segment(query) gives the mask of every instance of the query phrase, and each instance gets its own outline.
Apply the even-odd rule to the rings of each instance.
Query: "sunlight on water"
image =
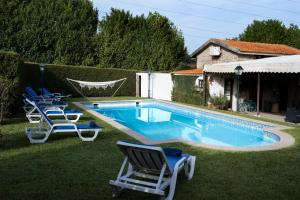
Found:
[[[271,144],[277,141],[276,135],[264,132],[258,125],[248,124],[239,122],[235,119],[228,118],[224,119],[220,116],[194,110],[191,110],[177,106],[161,103],[153,101],[153,103],[145,103],[137,106],[134,102],[120,103],[101,103],[96,107],[92,108],[96,111],[131,129],[149,139],[154,140],[179,139],[191,141],[197,143],[201,143],[213,145],[235,147],[258,146]]]

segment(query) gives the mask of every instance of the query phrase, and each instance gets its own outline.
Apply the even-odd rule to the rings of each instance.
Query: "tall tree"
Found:
[[[241,33],[237,39],[244,41],[257,42],[269,43],[280,44],[285,44],[298,48],[300,48],[300,30],[297,25],[292,24],[288,27],[285,26],[281,21],[277,20],[269,19],[270,20],[265,20],[261,21],[255,20],[249,25],[247,27],[242,34]]]
[[[239,39],[243,41],[257,42],[274,43],[284,43],[287,33],[286,28],[284,24],[278,20],[264,20],[262,21],[254,20],[252,24],[248,25],[247,27],[243,33],[239,35]]]
[[[108,15],[100,21],[97,47],[98,45],[99,66],[102,67],[125,68],[145,70],[151,69],[157,71],[162,70],[167,71],[178,66],[180,62],[184,59],[187,53],[186,49],[184,46],[184,40],[182,35],[169,19],[157,13],[150,13],[146,18],[144,15],[138,16],[132,16],[130,13],[123,10],[112,9],[110,14]]]
[[[297,48],[300,49],[300,30],[298,26],[293,24],[291,24],[287,30],[288,34],[288,35],[286,39],[288,41],[285,43],[289,45]]]
[[[11,50],[18,52],[28,61],[65,64],[93,64],[94,53],[93,38],[96,34],[98,19],[98,11],[94,9],[90,0],[13,0],[0,0],[0,49]]]

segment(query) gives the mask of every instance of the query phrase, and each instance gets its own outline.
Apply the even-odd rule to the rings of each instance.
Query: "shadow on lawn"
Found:
[[[3,126],[8,125],[15,125],[23,123],[28,122],[27,118],[25,116],[21,116],[22,115],[12,118],[9,119],[4,121],[3,125],[2,123]]]
[[[33,145],[31,151],[23,152],[6,159],[2,159],[0,163],[0,174],[5,182],[0,182],[0,194],[7,199],[74,199],[75,194],[77,199],[111,199],[111,190],[108,183],[110,179],[115,179],[122,162],[123,156],[114,143],[118,140],[129,139],[126,135],[114,130],[108,130],[98,137],[95,142],[89,143],[66,139],[62,136],[55,137],[56,140],[42,145]],[[189,153],[197,156],[195,175],[191,181],[187,181],[184,175],[180,174],[176,188],[175,199],[223,199],[227,200],[244,199],[298,199],[300,192],[297,188],[300,175],[300,167],[297,160],[298,145],[294,147],[279,151],[242,153],[238,152],[226,152],[209,150],[176,143],[170,145],[182,148]],[[147,200],[156,200],[160,197],[139,192],[126,190],[118,199],[123,200],[140,199]],[[32,188],[39,188],[33,191]]]
[[[13,134],[10,149],[2,158],[0,153],[0,195],[2,200],[12,199],[112,199],[110,187],[108,183],[110,179],[115,179],[122,163],[123,156],[116,146],[116,140],[134,140],[123,133],[107,126],[94,142],[81,142],[75,133],[53,134],[45,144],[31,145],[23,132]],[[299,162],[300,158],[299,129],[289,131],[296,138],[296,145],[282,150],[263,152],[228,152],[199,148],[179,143],[167,144],[163,146],[171,146],[183,149],[183,151],[196,156],[197,158],[194,178],[189,183],[181,173],[176,188],[175,199],[223,199],[227,200],[244,199],[300,199],[299,185],[300,181],[300,167]],[[133,191],[125,191],[119,199],[123,200],[138,199],[149,200],[160,199],[156,196]],[[23,149],[20,147],[28,147]]]
[[[0,173],[1,179],[6,181],[0,181],[0,193],[2,200],[11,199],[74,199],[74,194],[76,199],[111,199],[111,189],[109,183],[109,179],[115,179],[120,168],[124,157],[118,149],[116,145],[116,141],[122,139],[129,139],[126,135],[120,134],[118,131],[110,130],[99,136],[95,142],[82,142],[68,139],[64,139],[64,136],[55,137],[56,140],[42,145],[33,145],[25,150],[0,158]],[[127,191],[119,198],[128,200],[131,199],[158,199],[154,196],[132,191]]]
[[[2,137],[0,144],[0,150],[2,150],[17,149],[30,146],[30,144],[24,132],[20,132],[16,135],[13,135],[5,134],[5,132],[3,132]]]

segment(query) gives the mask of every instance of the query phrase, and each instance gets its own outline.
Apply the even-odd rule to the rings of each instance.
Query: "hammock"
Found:
[[[81,88],[81,89],[86,88],[90,89],[89,90],[93,88],[100,89],[98,88],[103,88],[104,90],[108,87],[113,88],[117,82],[122,82],[118,88],[115,91],[112,96],[113,97],[121,87],[123,85],[127,78],[120,79],[118,80],[102,82],[92,82],[76,80],[68,78],[66,78],[69,83],[74,87],[76,91],[82,95],[84,97],[85,97],[73,84],[72,82],[78,83]]]

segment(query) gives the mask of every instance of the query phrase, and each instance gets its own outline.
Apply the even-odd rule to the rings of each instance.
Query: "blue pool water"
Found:
[[[148,139],[155,140],[162,140],[177,139],[191,141],[195,143],[200,143],[212,145],[231,147],[246,147],[268,145],[277,142],[280,138],[276,135],[262,130],[268,126],[260,124],[226,116],[178,106],[171,104],[158,101],[149,101],[145,100],[136,105],[136,102],[106,102],[97,104],[96,106],[90,103],[87,106],[105,116],[110,118],[119,123],[135,131]]]

